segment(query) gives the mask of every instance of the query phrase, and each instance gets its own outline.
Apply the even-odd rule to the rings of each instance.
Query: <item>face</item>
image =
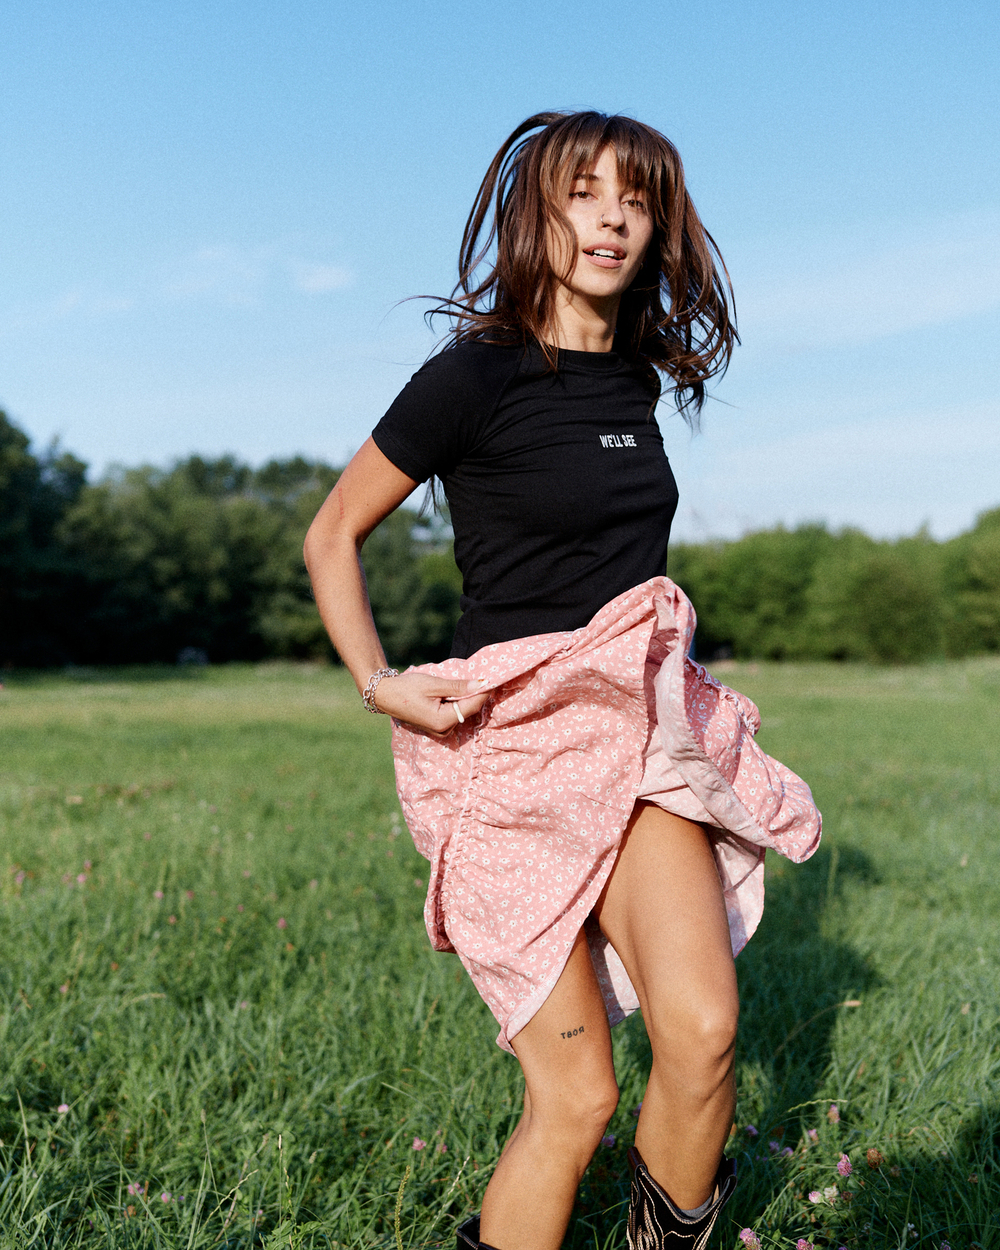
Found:
[[[576,232],[576,255],[567,257],[567,244],[558,229],[549,231],[548,248],[549,263],[559,278],[562,299],[572,302],[580,297],[599,309],[612,301],[615,305],[637,275],[653,233],[653,222],[645,197],[633,189],[619,184],[616,156],[612,148],[605,147],[590,170],[582,172],[572,183],[563,210]]]

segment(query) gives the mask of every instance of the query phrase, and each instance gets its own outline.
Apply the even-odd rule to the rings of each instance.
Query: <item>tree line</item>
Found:
[[[5,667],[332,657],[312,599],[300,549],[306,527],[339,475],[335,467],[297,457],[252,468],[231,457],[189,457],[169,467],[118,468],[96,482],[88,481],[86,464],[56,446],[36,454],[25,434],[0,412],[0,663]],[[874,540],[856,529],[832,532],[818,524],[752,533],[738,540],[672,546],[669,573],[690,595],[698,613],[698,658],[838,659],[898,663],[1000,651],[1000,508],[981,515],[971,531],[941,543],[924,533],[891,542]],[[375,620],[390,659],[399,665],[445,657],[459,612],[461,580],[451,555],[447,524],[441,517],[402,508],[384,521],[365,544],[364,563]]]

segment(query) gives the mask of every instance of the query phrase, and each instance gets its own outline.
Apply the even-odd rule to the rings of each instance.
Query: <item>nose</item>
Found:
[[[620,203],[616,198],[601,205],[601,225],[618,231],[624,226],[625,218],[623,210]]]

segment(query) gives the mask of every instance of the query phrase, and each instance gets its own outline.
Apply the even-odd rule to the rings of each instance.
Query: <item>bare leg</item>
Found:
[[[653,1063],[637,1128],[636,1145],[653,1177],[682,1209],[693,1209],[711,1195],[713,1181],[733,1119],[735,1100],[733,1063],[738,1007],[738,995],[721,884],[707,837],[700,826],[646,804],[637,804],[612,874],[595,910],[602,929],[619,955],[638,994],[653,1053]]]
[[[481,1223],[481,1240],[501,1250],[559,1250],[580,1180],[617,1104],[618,1092],[614,1077],[608,1021],[585,939],[581,933],[556,986],[538,1012],[511,1042],[525,1075],[525,1111],[504,1150],[484,1196]]]

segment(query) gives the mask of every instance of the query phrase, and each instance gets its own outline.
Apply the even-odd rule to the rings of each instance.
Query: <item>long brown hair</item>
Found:
[[[674,146],[661,133],[630,118],[590,111],[574,113],[545,112],[530,117],[513,131],[492,160],[466,223],[459,258],[459,280],[450,297],[432,311],[451,317],[454,342],[476,339],[503,342],[537,340],[554,369],[557,359],[553,321],[557,280],[548,259],[546,236],[550,223],[564,231],[576,254],[576,237],[563,208],[573,178],[593,167],[604,148],[610,146],[616,154],[619,182],[645,195],[655,228],[641,269],[621,300],[616,330],[616,349],[648,372],[651,383],[658,385],[654,369],[668,376],[677,406],[692,423],[704,402],[706,381],[725,370],[737,338],[731,283],[716,244],[702,224],[685,187],[682,162]]]

